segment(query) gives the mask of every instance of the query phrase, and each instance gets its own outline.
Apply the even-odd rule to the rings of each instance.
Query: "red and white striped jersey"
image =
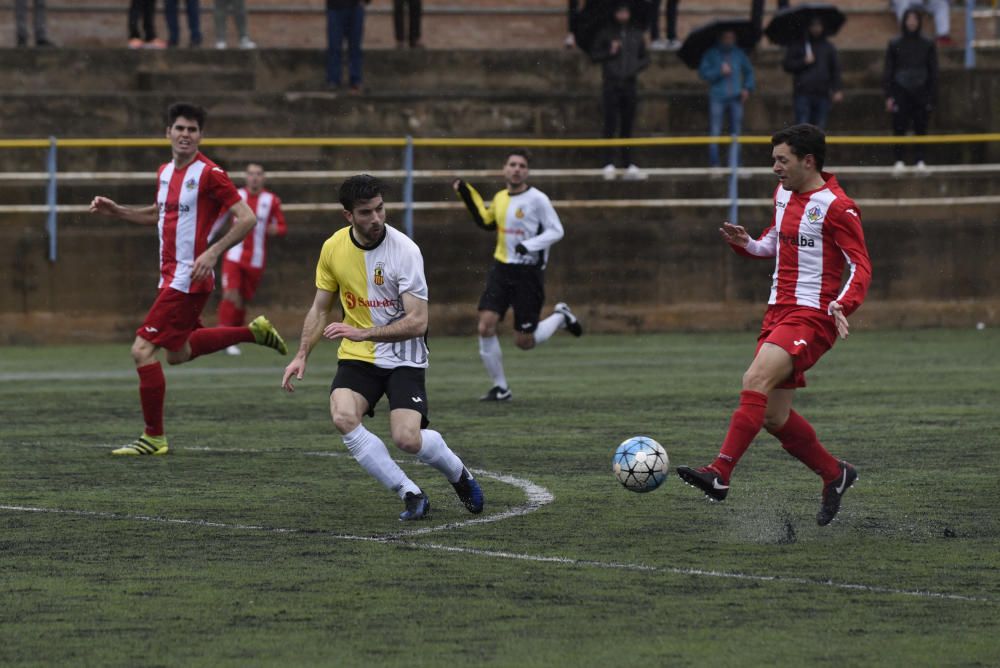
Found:
[[[280,199],[270,191],[264,190],[256,194],[250,193],[244,188],[240,188],[238,192],[256,214],[257,222],[253,230],[241,241],[229,249],[225,256],[227,260],[256,269],[264,269],[266,258],[266,240],[268,235],[284,236],[288,229],[282,212]],[[229,214],[227,210],[216,223],[213,230],[222,228],[228,220]]]
[[[158,172],[159,187],[156,201],[159,213],[158,223],[160,246],[160,288],[169,287],[185,293],[211,292],[214,288],[214,274],[193,284],[191,277],[194,260],[208,248],[209,233],[220,212],[229,208],[239,201],[239,194],[225,171],[199,152],[193,161],[184,168],[176,169],[172,161],[161,166]]]
[[[738,253],[759,258],[776,258],[769,304],[807,306],[827,312],[831,301],[839,301],[846,316],[856,310],[864,299],[871,281],[871,265],[864,239],[858,206],[844,193],[833,174],[823,173],[824,185],[815,191],[797,194],[779,185],[774,196],[775,211],[773,222],[757,240],[751,240],[745,249],[733,246]],[[846,283],[843,278],[845,266],[849,269]]]

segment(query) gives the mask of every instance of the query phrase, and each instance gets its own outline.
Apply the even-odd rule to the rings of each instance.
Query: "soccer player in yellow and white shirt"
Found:
[[[428,293],[421,252],[416,244],[399,231],[385,224],[386,215],[380,182],[370,175],[358,175],[345,180],[338,193],[349,226],[339,230],[324,243],[316,271],[316,295],[304,322],[299,350],[284,372],[282,388],[294,392],[292,378],[303,379],[308,356],[321,337],[340,342],[338,369],[331,388],[330,407],[332,419],[350,453],[369,474],[400,496],[407,508],[399,515],[402,521],[421,519],[430,509],[429,499],[392,459],[383,441],[362,425],[363,415],[374,416],[374,407],[384,394],[389,398],[391,439],[401,449],[445,474],[469,512],[480,513],[485,503],[481,487],[437,431],[427,429],[427,398],[424,379],[429,357],[425,339],[428,327]],[[326,324],[336,295],[344,311],[344,321]]]
[[[547,195],[527,183],[529,157],[526,149],[509,150],[502,171],[507,187],[496,194],[488,208],[475,188],[460,179],[453,181],[453,187],[467,207],[475,223],[486,230],[496,230],[497,236],[493,265],[489,272],[485,289],[480,299],[478,329],[481,358],[494,384],[481,401],[507,401],[513,398],[503,370],[502,353],[497,335],[497,326],[509,308],[513,306],[514,315],[515,343],[521,349],[528,350],[545,341],[561,328],[565,328],[575,336],[582,336],[582,326],[566,303],[557,303],[552,314],[540,320],[541,307],[544,301],[544,273],[550,248],[564,236],[564,229]]]

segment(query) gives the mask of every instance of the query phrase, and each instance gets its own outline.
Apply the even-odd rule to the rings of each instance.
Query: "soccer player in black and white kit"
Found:
[[[544,296],[544,273],[550,248],[564,236],[564,229],[547,195],[527,184],[529,155],[523,148],[508,151],[503,170],[506,189],[497,192],[488,208],[481,196],[472,186],[460,179],[453,181],[453,187],[467,207],[475,223],[486,230],[497,230],[497,240],[493,264],[488,275],[486,286],[478,305],[479,312],[478,331],[481,357],[494,386],[482,397],[481,401],[509,401],[513,396],[504,374],[502,353],[497,335],[497,327],[509,308],[513,308],[516,346],[527,351],[548,339],[560,329],[564,328],[577,337],[582,336],[582,326],[566,303],[556,303],[552,314],[540,320]]]

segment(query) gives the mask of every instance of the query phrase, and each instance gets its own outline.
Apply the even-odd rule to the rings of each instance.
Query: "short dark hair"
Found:
[[[530,166],[531,156],[529,152],[526,148],[514,148],[507,151],[504,161],[505,165],[511,156],[519,156],[523,158]]]
[[[178,102],[171,105],[167,111],[167,127],[171,127],[179,116],[198,122],[199,130],[204,130],[207,118],[207,113],[204,108],[194,104],[185,102]]]
[[[781,144],[787,144],[793,154],[801,160],[807,155],[813,155],[817,170],[821,170],[824,166],[826,148],[824,132],[819,128],[810,124],[797,124],[776,132],[771,139],[772,146],[777,146]]]
[[[360,174],[348,178],[341,185],[339,191],[339,200],[346,211],[353,211],[356,202],[370,200],[378,196],[383,196],[383,185],[376,177],[366,174]]]

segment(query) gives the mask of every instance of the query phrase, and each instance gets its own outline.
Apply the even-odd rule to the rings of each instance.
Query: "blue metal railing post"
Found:
[[[404,151],[404,164],[405,176],[403,192],[404,206],[404,230],[408,237],[414,238],[414,222],[413,217],[414,201],[414,197],[413,193],[414,187],[413,181],[414,177],[414,148],[412,136],[407,135]]]
[[[966,17],[965,26],[966,30],[965,43],[965,69],[974,69],[976,61],[973,43],[975,36],[975,22],[974,18],[975,0],[966,0]]]
[[[729,179],[728,196],[730,200],[729,222],[734,225],[738,225],[738,176],[740,160],[740,145],[738,135],[731,135],[731,142],[729,150],[729,164],[730,172]]]
[[[50,136],[47,160],[48,181],[47,186],[47,205],[48,209],[46,226],[49,244],[48,255],[49,262],[55,262],[57,257],[57,141],[54,136]]]

